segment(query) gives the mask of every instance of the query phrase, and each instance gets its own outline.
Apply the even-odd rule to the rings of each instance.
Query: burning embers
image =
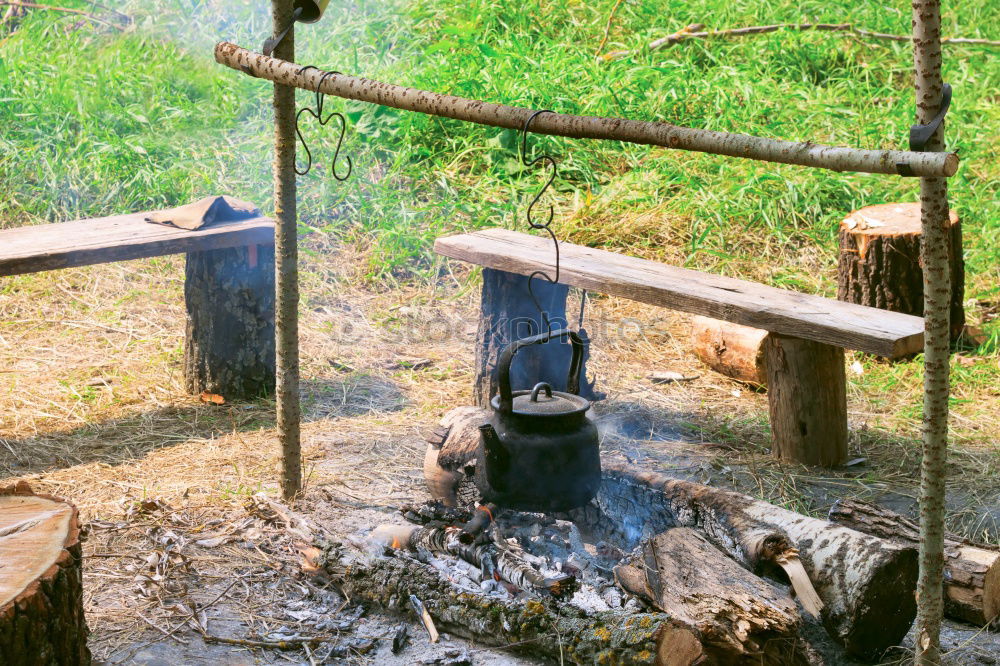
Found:
[[[506,512],[499,516],[496,505],[482,505],[472,509],[454,509],[433,501],[423,505],[402,507],[403,516],[418,525],[381,525],[372,534],[373,541],[382,546],[411,553],[418,560],[432,567],[458,588],[469,592],[507,600],[538,598],[550,598],[566,602],[588,612],[622,608],[626,597],[616,588],[612,574],[613,568],[624,555],[620,550],[605,544],[598,548],[584,544],[581,534],[574,523],[542,514],[515,512]]]

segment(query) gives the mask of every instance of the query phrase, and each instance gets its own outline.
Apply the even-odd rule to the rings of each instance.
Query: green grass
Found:
[[[606,50],[629,49],[633,56],[600,64],[593,57],[614,0],[393,0],[333,0],[322,22],[297,28],[297,61],[440,92],[565,112],[667,121],[688,126],[868,148],[903,148],[913,116],[912,55],[909,44],[863,41],[829,33],[781,32],[730,40],[690,41],[658,52],[643,49],[649,41],[694,21],[721,28],[789,21],[851,22],[872,30],[906,34],[910,25],[909,6],[848,0],[753,2],[631,0],[620,6]],[[213,42],[224,38],[257,49],[270,30],[266,2],[164,0],[123,5],[136,23],[123,33],[61,14],[35,11],[0,46],[0,227],[173,205],[215,192],[231,193],[270,208],[270,86],[213,63]],[[531,149],[551,152],[561,163],[554,201],[559,234],[574,240],[824,295],[835,293],[836,225],[847,212],[867,204],[917,199],[917,180],[886,176],[845,174],[625,144],[535,136]],[[375,283],[436,277],[431,239],[445,232],[493,225],[524,226],[524,209],[544,177],[519,167],[513,132],[332,99],[326,108],[345,111],[350,121],[344,151],[354,159],[354,174],[346,184],[328,174],[337,129],[304,128],[318,164],[298,185],[302,231],[368,247],[366,275]],[[964,220],[968,297],[996,310],[1000,295],[1000,59],[995,48],[945,46],[945,78],[956,90],[946,136],[964,160],[950,184],[951,201]],[[972,0],[945,6],[944,34],[1000,39],[1000,3]],[[861,380],[862,389],[891,391],[896,381],[916,386],[916,365],[872,365]],[[956,370],[978,386],[1000,383],[1000,371],[990,362],[985,369]],[[984,322],[988,340],[977,353],[999,356],[1000,319]],[[312,104],[312,94],[300,91],[299,104]],[[67,6],[88,7],[84,0],[66,0]]]

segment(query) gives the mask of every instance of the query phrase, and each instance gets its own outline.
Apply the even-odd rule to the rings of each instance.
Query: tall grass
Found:
[[[629,48],[633,56],[606,64],[592,57],[613,0],[333,1],[321,23],[297,28],[298,61],[457,95],[576,113],[660,120],[697,127],[873,148],[902,148],[913,113],[910,45],[863,41],[829,33],[779,32],[739,39],[687,42],[655,53],[642,48],[652,39],[694,21],[718,28],[783,21],[849,21],[876,30],[906,34],[910,9],[850,0],[759,3],[706,0],[637,0],[621,5],[606,49]],[[124,5],[136,24],[123,34],[52,13],[33,12],[0,47],[0,174],[0,226],[171,205],[213,192],[229,192],[269,206],[270,86],[213,64],[210,47],[221,38],[256,48],[270,31],[266,2],[165,0]],[[831,294],[836,223],[849,211],[866,204],[917,198],[916,181],[892,177],[834,173],[624,144],[532,137],[532,149],[550,151],[561,161],[555,201],[561,233],[574,239],[815,292]],[[303,231],[329,233],[371,246],[371,276],[428,274],[431,238],[447,231],[490,225],[518,225],[541,176],[519,166],[513,132],[330,99],[327,108],[344,110],[351,121],[345,148],[357,167],[349,183],[337,183],[326,173],[337,133],[312,126],[303,127],[319,164],[299,182]],[[1000,61],[984,47],[947,46],[944,77],[957,91],[948,126],[949,142],[964,158],[958,175],[951,180],[952,202],[965,219],[970,298],[997,299],[999,222],[997,217]],[[990,0],[973,0],[946,8],[946,33],[997,38],[1000,5]],[[312,95],[300,91],[300,104],[312,103]]]

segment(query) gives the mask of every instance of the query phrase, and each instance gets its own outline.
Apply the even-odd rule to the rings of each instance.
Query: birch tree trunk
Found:
[[[943,611],[942,587],[944,564],[944,520],[949,384],[949,316],[951,289],[949,261],[949,216],[946,178],[922,177],[920,181],[925,334],[924,367],[923,453],[921,473],[919,574],[917,594],[918,600],[915,664],[929,666],[940,662],[940,630]],[[940,108],[943,91],[941,68],[940,0],[912,0],[912,12],[917,123],[928,124]],[[927,151],[944,151],[943,124],[927,144]]]
[[[282,493],[285,500],[291,500],[301,487],[300,419],[298,324],[298,303],[299,299],[296,216],[295,145],[295,88],[275,82],[273,97],[275,121],[274,194],[276,227],[275,231],[276,335],[276,403],[278,435],[282,450]],[[272,0],[273,34],[279,35],[292,21],[293,0]],[[294,27],[290,27],[287,34],[274,50],[275,57],[291,62],[294,58]]]

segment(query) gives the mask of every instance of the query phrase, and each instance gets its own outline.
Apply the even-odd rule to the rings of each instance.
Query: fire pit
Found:
[[[801,633],[809,614],[819,616],[829,635],[853,656],[871,660],[902,639],[913,621],[917,555],[913,550],[728,491],[670,478],[606,458],[598,495],[586,506],[563,513],[528,513],[460,502],[469,498],[474,470],[465,469],[483,412],[461,407],[447,417],[428,455],[429,484],[442,501],[402,508],[408,524],[380,525],[365,542],[328,544],[321,559],[326,571],[348,596],[405,613],[416,603],[430,631],[444,631],[488,645],[509,646],[521,652],[576,663],[665,664],[724,663],[804,664],[814,662],[813,650]]]

